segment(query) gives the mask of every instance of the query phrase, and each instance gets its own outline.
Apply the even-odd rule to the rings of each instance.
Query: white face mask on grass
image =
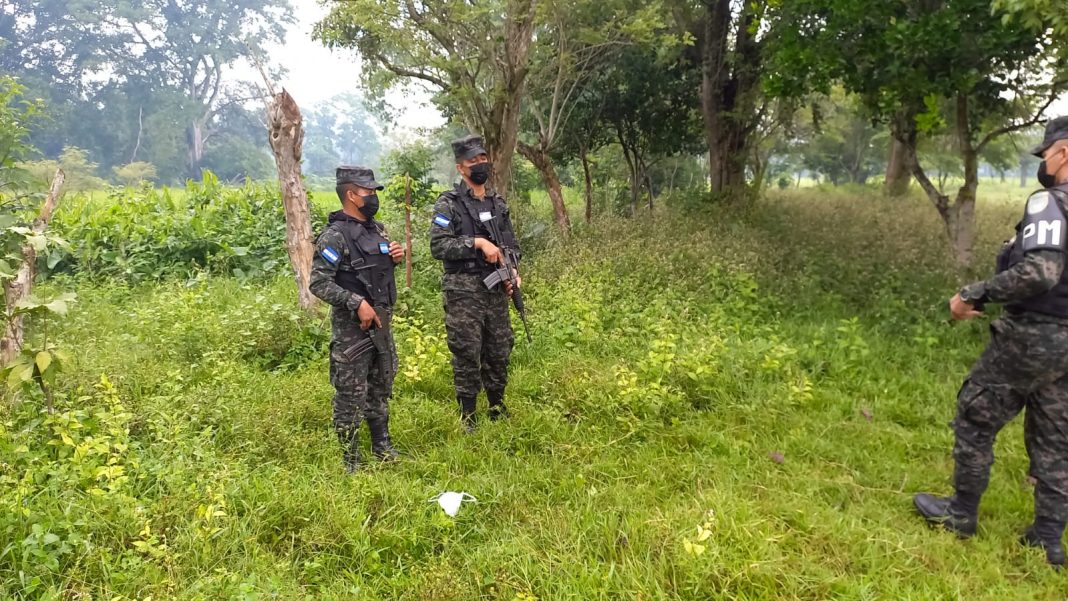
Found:
[[[466,500],[477,503],[477,499],[473,496],[465,492],[446,491],[428,500],[430,502],[436,501],[446,514],[452,517],[456,516],[463,501]]]

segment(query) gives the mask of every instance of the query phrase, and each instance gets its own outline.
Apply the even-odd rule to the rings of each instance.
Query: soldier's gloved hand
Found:
[[[399,263],[403,261],[405,256],[405,250],[399,243],[394,241],[389,243],[389,254],[394,262],[395,264]]]
[[[499,263],[501,259],[501,252],[499,248],[487,239],[483,238],[475,238],[475,248],[482,252],[487,262],[493,264]]]
[[[376,327],[381,327],[381,322],[373,307],[365,299],[359,307],[357,312],[357,316],[360,322],[360,329],[366,331],[373,325]]]
[[[975,310],[975,307],[961,298],[960,293],[956,293],[949,301],[950,312],[952,320],[964,321],[983,316],[982,312]]]

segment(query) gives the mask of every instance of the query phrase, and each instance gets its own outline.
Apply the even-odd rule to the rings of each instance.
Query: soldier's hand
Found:
[[[950,312],[952,320],[964,321],[983,316],[982,311],[977,311],[972,304],[963,301],[959,293],[956,293],[949,301]]]
[[[486,238],[475,238],[475,247],[482,252],[487,262],[493,264],[499,263],[501,259],[501,253],[499,248]]]
[[[389,254],[393,260],[395,264],[403,261],[405,256],[405,250],[399,243],[394,241],[395,242],[390,242],[389,249]]]
[[[360,322],[360,329],[366,331],[373,325],[376,327],[381,327],[381,322],[374,308],[365,299],[359,307],[357,312],[357,316]]]

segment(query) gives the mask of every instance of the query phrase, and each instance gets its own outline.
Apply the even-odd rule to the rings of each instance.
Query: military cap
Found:
[[[1042,154],[1051,146],[1056,142],[1062,140],[1068,140],[1068,116],[1062,116],[1049,120],[1046,126],[1045,133],[1042,143],[1031,151],[1033,155],[1041,158]]]
[[[336,184],[354,184],[363,188],[380,190],[385,188],[375,181],[372,169],[360,166],[341,166],[336,169]]]
[[[468,135],[451,143],[455,158],[457,162],[468,160],[482,154],[488,154],[484,146],[484,142],[482,136],[472,135]]]

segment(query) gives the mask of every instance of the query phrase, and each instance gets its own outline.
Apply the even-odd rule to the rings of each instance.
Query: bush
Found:
[[[238,188],[222,187],[210,172],[205,172],[203,182],[188,182],[184,193],[163,189],[111,189],[103,206],[86,198],[65,207],[57,214],[54,224],[55,232],[71,241],[71,249],[56,270],[93,277],[107,277],[136,282],[167,277],[189,278],[203,271],[246,278],[283,274],[290,270],[285,249],[285,215],[277,187],[250,183]],[[314,227],[318,228],[326,219],[325,213],[312,205]]]

